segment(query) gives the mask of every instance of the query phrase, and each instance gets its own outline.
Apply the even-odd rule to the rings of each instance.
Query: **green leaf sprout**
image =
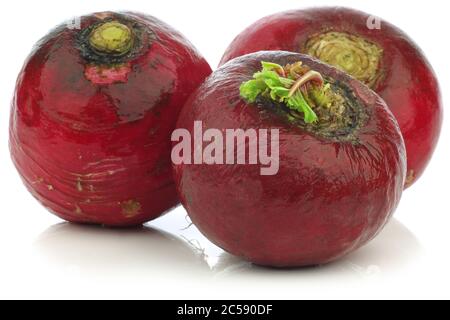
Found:
[[[297,81],[290,76],[286,76],[284,69],[281,65],[274,63],[262,61],[262,70],[255,73],[252,79],[243,83],[240,87],[240,94],[244,99],[250,103],[255,102],[258,96],[264,96],[276,101],[283,103],[290,109],[304,114],[304,121],[307,123],[313,123],[318,121],[318,117],[306,99],[302,90],[297,90],[294,94],[290,93],[290,89]],[[327,96],[325,91],[327,90],[326,85],[321,88],[315,88],[312,91],[312,99],[320,105],[327,105]]]

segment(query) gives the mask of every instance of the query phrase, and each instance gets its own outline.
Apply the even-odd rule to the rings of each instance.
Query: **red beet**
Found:
[[[155,218],[178,203],[175,187],[171,174],[170,151],[170,136],[182,107],[190,94],[211,72],[209,65],[190,43],[179,33],[156,18],[135,13],[119,13],[105,12],[82,17],[78,29],[76,21],[59,26],[37,44],[19,76],[12,108],[10,128],[10,146],[13,160],[27,187],[40,202],[58,216],[69,221],[120,226],[136,225]]]
[[[227,129],[279,129],[279,172],[275,175],[261,175],[260,166],[249,164],[174,164],[174,174],[181,200],[195,225],[212,241],[227,251],[261,265],[283,267],[312,265],[330,262],[352,252],[372,239],[384,226],[397,206],[401,196],[406,175],[406,162],[404,144],[397,122],[380,97],[360,82],[340,71],[304,55],[286,52],[268,51],[251,54],[232,60],[215,71],[191,97],[180,115],[177,126],[194,136],[194,121],[202,121],[204,131],[215,128],[223,132]],[[250,104],[240,96],[240,86],[261,68],[261,61],[272,62],[283,66],[300,61],[323,76],[342,97],[343,115],[349,119],[344,126],[333,120],[321,119],[317,122],[308,124],[300,118],[293,118],[282,104],[263,98]],[[191,156],[196,157],[192,148]]]
[[[262,50],[282,50],[305,53],[314,56],[351,74],[369,86],[384,99],[399,123],[405,142],[408,158],[408,170],[406,187],[412,185],[422,174],[431,158],[439,137],[442,120],[442,108],[439,88],[433,70],[420,50],[407,35],[394,26],[384,21],[379,21],[365,13],[345,8],[314,8],[314,9],[291,11],[280,13],[263,18],[249,27],[236,38],[226,51],[222,59],[222,63],[241,55]]]

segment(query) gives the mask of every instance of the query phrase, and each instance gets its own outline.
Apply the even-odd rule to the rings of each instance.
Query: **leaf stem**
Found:
[[[324,82],[323,78],[320,73],[312,70],[310,71],[309,71],[304,75],[296,81],[290,89],[288,97],[292,97],[295,93],[295,92],[299,90],[302,86],[311,81],[313,81],[317,82],[320,86],[321,88],[324,84]]]

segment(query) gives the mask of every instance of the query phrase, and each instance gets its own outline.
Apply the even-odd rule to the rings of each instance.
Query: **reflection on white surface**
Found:
[[[394,219],[377,238],[368,245],[339,261],[325,266],[284,270],[259,267],[229,255],[206,240],[194,226],[182,228],[188,224],[180,212],[177,216],[165,217],[157,223],[160,227],[177,234],[176,236],[156,228],[145,227],[137,229],[113,229],[82,226],[65,223],[52,226],[39,237],[35,245],[41,255],[52,263],[82,275],[97,277],[160,277],[164,278],[183,277],[187,275],[192,279],[207,279],[217,281],[225,280],[260,279],[305,279],[312,280],[318,277],[338,276],[349,276],[356,279],[380,276],[401,270],[420,255],[421,248],[413,234],[398,221]]]
[[[35,243],[35,248],[50,262],[80,274],[105,277],[111,276],[118,277],[139,277],[157,274],[161,271],[177,275],[189,272],[195,276],[210,270],[201,253],[183,240],[163,231],[146,227],[135,229],[113,229],[90,226],[84,226],[67,223],[62,223],[51,227],[42,234]]]
[[[411,232],[402,224],[394,218],[386,227],[379,236],[366,246],[351,254],[343,259],[327,265],[316,267],[286,270],[287,274],[300,273],[319,275],[333,274],[336,275],[355,275],[369,278],[383,275],[383,273],[393,273],[399,271],[407,267],[408,263],[413,263],[415,259],[419,257],[421,253],[421,248],[419,242]],[[226,253],[223,253],[214,269],[215,273],[221,277],[228,277],[236,275],[263,274],[271,272],[280,275],[284,271],[259,267],[236,258]]]

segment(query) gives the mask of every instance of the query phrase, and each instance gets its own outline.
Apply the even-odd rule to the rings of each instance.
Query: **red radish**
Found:
[[[263,18],[244,30],[229,46],[222,59],[222,64],[238,56],[262,50],[284,50],[309,54],[348,73],[368,85],[384,99],[399,123],[405,142],[408,159],[408,173],[405,187],[411,186],[423,173],[432,156],[439,137],[442,121],[442,108],[439,87],[432,68],[420,50],[407,35],[394,26],[365,13],[345,8],[333,8],[329,7],[283,12]]]
[[[359,248],[375,237],[388,221],[400,200],[406,175],[406,162],[404,144],[397,122],[380,97],[360,82],[340,71],[304,55],[286,52],[268,51],[251,54],[234,59],[216,70],[191,97],[180,115],[177,125],[180,131],[186,130],[194,137],[195,121],[202,121],[203,130],[217,129],[221,132],[231,129],[279,129],[279,169],[277,175],[261,175],[260,166],[249,164],[192,164],[182,163],[174,165],[175,178],[182,202],[196,226],[212,241],[227,251],[261,265],[281,267],[289,267],[322,264],[335,260]],[[310,104],[304,109],[298,109],[286,92],[293,88],[298,81],[305,83],[294,94],[301,95]],[[261,79],[273,85],[273,76],[283,85],[269,89],[256,83]],[[312,71],[320,75],[312,78],[307,73]],[[196,149],[191,147],[191,159]],[[210,146],[203,142],[204,151]],[[261,71],[261,62],[267,67]],[[303,81],[305,77],[311,78],[309,82]],[[252,96],[256,87],[259,92]]]
[[[67,221],[115,226],[137,225],[158,217],[178,203],[175,187],[171,173],[170,151],[171,147],[170,136],[181,108],[193,90],[197,88],[211,72],[209,65],[193,46],[179,33],[156,18],[135,13],[120,13],[106,12],[81,17],[79,29],[75,23],[62,24],[39,42],[26,62],[19,76],[12,108],[10,128],[10,146],[13,160],[27,187],[38,200],[52,212]]]

